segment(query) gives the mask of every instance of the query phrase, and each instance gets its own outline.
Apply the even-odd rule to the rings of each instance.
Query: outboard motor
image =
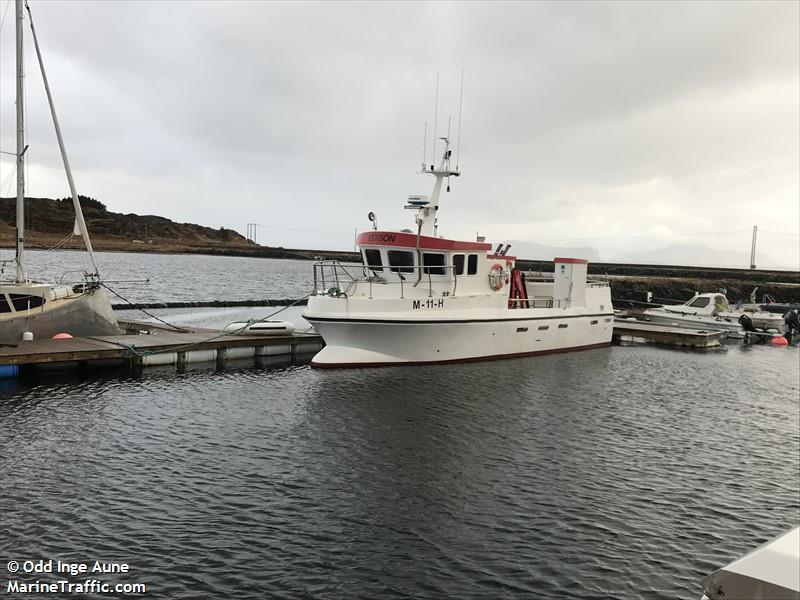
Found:
[[[790,310],[783,316],[786,327],[784,336],[791,343],[793,337],[799,333],[800,333],[800,313],[796,310]]]
[[[755,332],[756,329],[750,316],[742,313],[737,322],[741,325],[745,332]]]
[[[755,327],[750,316],[746,314],[742,314],[739,318],[738,321],[745,333],[744,340],[746,344],[757,343],[765,343],[765,339]]]

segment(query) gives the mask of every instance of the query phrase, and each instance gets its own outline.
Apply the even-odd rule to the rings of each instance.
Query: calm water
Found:
[[[701,578],[730,560],[800,521],[800,428],[798,348],[731,346],[717,352],[701,353],[637,346],[480,364],[329,372],[306,367],[147,373],[139,378],[109,375],[82,380],[69,376],[0,384],[0,581],[6,586],[8,560],[126,561],[132,572],[101,579],[148,584],[148,597],[325,598],[699,598]],[[195,278],[184,275],[194,290],[159,288],[160,300],[201,295],[204,257],[135,257],[142,268],[170,270],[170,260],[195,260]],[[269,266],[212,257],[210,268],[234,278],[263,267],[264,286],[248,281],[253,290],[290,289],[299,282],[274,282]],[[19,581],[59,579],[47,574],[16,576]]]
[[[99,269],[110,287],[134,302],[241,300],[268,298],[301,298],[313,289],[312,263],[308,261],[194,255],[140,254],[117,252],[102,252],[96,254]],[[77,251],[31,251],[26,254],[28,277],[46,281],[57,280],[65,274],[68,280],[80,280],[82,270],[90,268],[85,253]],[[2,258],[13,258],[13,250],[2,250]],[[122,303],[119,299],[110,296],[113,303]]]

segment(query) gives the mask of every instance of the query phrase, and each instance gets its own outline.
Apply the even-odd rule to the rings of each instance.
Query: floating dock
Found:
[[[719,346],[722,336],[722,331],[690,329],[639,321],[631,319],[614,319],[613,340],[617,342],[639,342],[696,348],[709,348]]]
[[[222,334],[217,330],[195,328],[179,331],[145,322],[120,321],[120,326],[128,335],[81,337],[55,340],[49,339],[22,341],[15,345],[0,346],[0,375],[11,376],[43,370],[85,369],[89,367],[128,367],[134,370],[152,366],[172,366],[179,372],[185,371],[188,365],[201,364],[223,370],[230,361],[250,361],[257,365],[291,362],[304,362],[323,347],[322,337],[315,333],[295,333],[291,335],[267,336]]]
[[[83,371],[89,368],[113,367],[139,370],[149,367],[173,368],[179,373],[192,366],[223,369],[231,363],[264,366],[272,364],[294,364],[306,362],[324,346],[321,335],[314,333],[296,333],[276,336],[228,335],[212,329],[195,328],[179,331],[151,323],[132,321],[119,321],[120,328],[128,334],[113,336],[97,336],[54,340],[48,339],[20,342],[14,345],[0,345],[0,378],[54,370],[74,370]],[[617,319],[614,323],[613,338],[615,342],[645,342],[695,348],[708,348],[720,345],[722,332],[679,328],[626,319]]]

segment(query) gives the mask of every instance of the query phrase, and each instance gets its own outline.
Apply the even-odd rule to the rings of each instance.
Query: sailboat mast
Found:
[[[99,271],[83,215],[75,185],[69,161],[64,144],[60,126],[55,109],[36,34],[30,9],[26,1],[26,6],[29,16],[33,40],[52,118],[58,143],[72,198],[76,217],[76,223],[81,234],[94,271],[94,275],[99,278]],[[16,0],[19,8],[24,0]]]
[[[23,85],[24,71],[23,42],[23,21],[24,17],[22,0],[16,0],[15,6],[16,10],[16,66],[17,70],[16,87],[16,153],[17,189],[16,212],[16,264],[17,268],[16,283],[25,283],[24,254],[24,195],[25,191],[24,168],[25,135],[24,128],[24,89]]]

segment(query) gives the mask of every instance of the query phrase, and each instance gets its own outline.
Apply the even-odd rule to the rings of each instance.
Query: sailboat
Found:
[[[31,280],[26,269],[25,252],[25,152],[27,148],[25,143],[23,25],[26,9],[30,19],[30,8],[20,0],[15,0],[16,16],[16,163],[17,185],[16,214],[16,276],[14,282],[0,282],[0,343],[12,344],[31,339],[48,338],[60,333],[67,333],[73,336],[112,335],[121,333],[102,283],[76,189],[62,137],[32,20],[30,22],[34,44],[75,210],[75,231],[81,234],[93,271],[84,273],[83,281],[72,283],[44,283]]]

